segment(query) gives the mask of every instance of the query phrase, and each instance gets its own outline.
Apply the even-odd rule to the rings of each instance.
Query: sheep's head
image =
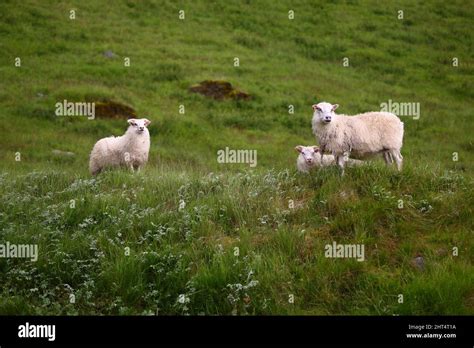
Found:
[[[135,129],[137,133],[143,133],[147,127],[147,126],[152,122],[147,119],[143,118],[144,119],[129,119],[128,122],[130,126],[131,127],[135,128]]]
[[[300,153],[303,157],[307,165],[311,166],[315,164],[315,155],[320,152],[319,151],[319,147],[317,146],[305,146],[299,145],[295,147],[295,150]]]
[[[314,112],[313,116],[318,118],[317,119],[321,122],[326,124],[330,123],[334,116],[335,115],[334,110],[336,110],[339,105],[337,104],[333,104],[335,105],[325,102],[321,102],[317,104],[312,105]]]

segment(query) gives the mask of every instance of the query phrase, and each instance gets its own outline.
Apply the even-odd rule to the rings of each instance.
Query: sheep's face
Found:
[[[307,165],[311,166],[315,164],[315,155],[320,152],[319,151],[319,147],[315,146],[303,146],[299,145],[295,147],[295,150],[300,153],[303,157]]]
[[[147,119],[143,118],[144,119],[129,119],[128,122],[130,126],[135,128],[136,132],[140,134],[144,132],[147,127],[147,126],[152,122]]]
[[[314,117],[316,117],[321,123],[326,124],[330,123],[334,116],[335,115],[334,110],[336,110],[339,105],[337,104],[333,104],[335,105],[325,102],[320,102],[322,103],[315,104],[312,106],[314,111]]]

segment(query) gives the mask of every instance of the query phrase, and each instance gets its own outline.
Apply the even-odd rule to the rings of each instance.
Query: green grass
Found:
[[[461,1],[398,2],[358,1],[325,2],[260,0],[229,3],[150,1],[81,2],[3,1],[0,5],[0,242],[39,244],[39,260],[0,259],[0,314],[364,314],[474,314],[473,231],[474,181],[473,126],[473,38],[471,31],[474,8]],[[421,104],[421,118],[400,117],[405,124],[404,169],[400,174],[377,160],[366,167],[347,169],[344,178],[332,167],[307,176],[296,173],[294,145],[316,143],[311,131],[311,104],[323,100],[340,104],[340,112],[349,114],[378,109],[388,100]],[[127,126],[124,120],[55,117],[55,103],[64,99],[73,101],[110,99],[133,106],[140,116],[149,118],[152,143],[148,167],[136,175],[119,169],[91,178],[87,170],[88,154],[99,137],[122,134]],[[187,87],[206,79],[225,80],[253,96],[250,101],[214,101],[189,92]],[[218,164],[216,152],[224,147],[258,150],[258,164],[255,170],[244,164]],[[365,244],[365,261],[324,258],[324,246],[333,242]],[[57,157],[50,152],[55,149],[75,152],[73,157]],[[426,263],[423,271],[417,269],[412,261],[420,254]],[[103,56],[106,49],[118,55],[114,60]],[[178,20],[178,10],[185,9],[186,20]],[[69,20],[69,10],[76,9],[76,20]],[[288,20],[288,10],[295,10],[295,20]],[[130,57],[131,67],[124,67],[123,57]],[[21,67],[14,67],[15,57],[21,57]],[[343,67],[343,57],[349,57],[350,67]],[[453,56],[459,59],[459,67],[452,67]],[[399,9],[404,10],[404,20],[397,19]],[[295,114],[288,114],[288,105],[295,106]],[[234,67],[234,57],[240,58],[240,67]],[[185,115],[179,113],[179,105],[185,105]],[[179,210],[181,199],[187,206]]]

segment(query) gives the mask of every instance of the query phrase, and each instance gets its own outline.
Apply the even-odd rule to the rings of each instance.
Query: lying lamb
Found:
[[[321,167],[324,167],[335,164],[335,159],[333,155],[320,155],[320,150],[318,146],[305,146],[299,145],[294,148],[300,154],[297,158],[297,169],[301,172],[305,173],[309,173],[313,169]],[[363,164],[365,162],[354,159],[348,158],[345,160],[347,165],[351,166],[355,166]]]
[[[331,104],[326,102],[323,102],[313,105],[314,115],[313,113],[312,126],[313,132],[318,139],[321,147],[321,157],[326,150],[333,154],[337,163],[342,168],[342,174],[344,174],[344,154],[354,154],[356,158],[363,158],[382,153],[386,162],[389,166],[394,158],[399,172],[402,168],[402,164],[403,158],[400,152],[403,141],[404,128],[403,124],[397,116],[391,113],[385,112],[370,112],[353,116],[342,115],[337,115],[333,112],[338,106],[338,104]]]
[[[132,172],[136,169],[139,170],[147,163],[150,145],[150,137],[147,127],[151,122],[147,119],[128,119],[129,126],[126,132],[123,136],[102,138],[95,144],[90,155],[89,169],[91,174],[95,175],[99,173],[104,169],[108,167],[115,167],[124,166],[130,168]]]

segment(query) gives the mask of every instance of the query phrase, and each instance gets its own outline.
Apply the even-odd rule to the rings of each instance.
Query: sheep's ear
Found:
[[[333,104],[332,107],[332,111],[336,110],[339,106],[339,104]]]
[[[319,152],[319,147],[317,146],[313,146],[313,149],[315,153]]]
[[[136,125],[136,119],[128,119],[127,122],[131,125]]]
[[[295,147],[295,149],[296,151],[301,153],[303,149],[303,146],[299,145]]]
[[[316,110],[318,108],[317,105],[318,104],[313,104],[312,106],[313,110]]]
[[[150,120],[146,119],[144,119],[144,123],[146,127],[147,126],[152,122]]]

